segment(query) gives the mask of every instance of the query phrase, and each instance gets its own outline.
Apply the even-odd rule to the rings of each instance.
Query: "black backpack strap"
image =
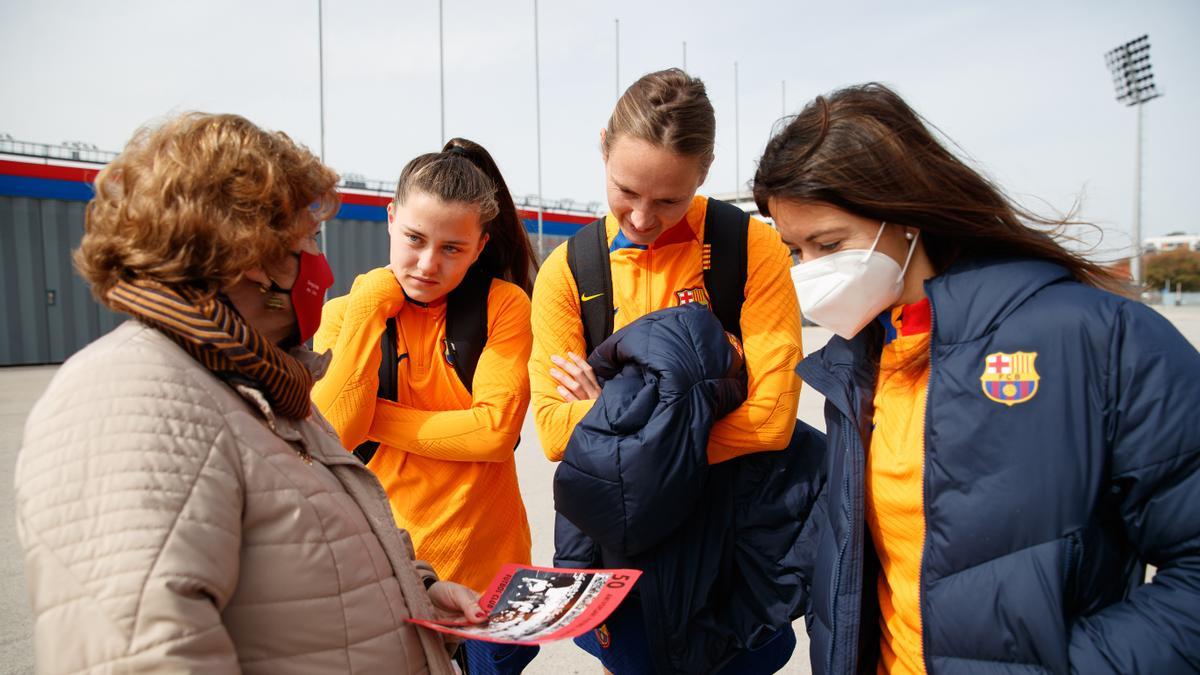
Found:
[[[583,227],[567,241],[567,262],[579,292],[580,313],[583,324],[587,355],[612,334],[614,314],[612,278],[609,262],[609,250],[605,227],[605,218],[602,217]]]
[[[750,215],[732,204],[710,198],[707,202],[704,232],[704,240],[706,267],[703,272],[705,287],[710,300],[710,307],[719,319],[726,331],[741,339],[740,316],[745,297],[745,288],[748,272],[747,240]]]
[[[397,354],[398,332],[396,318],[391,316],[386,322],[385,330],[380,340],[381,358],[378,375],[378,385],[377,396],[391,401],[397,400],[399,358]],[[365,465],[371,460],[379,447],[379,443],[375,441],[364,441],[354,449],[353,454]]]
[[[472,392],[472,382],[481,355],[487,341],[488,299],[493,277],[483,270],[472,268],[462,282],[448,296],[446,312],[446,326],[445,355],[468,392]]]

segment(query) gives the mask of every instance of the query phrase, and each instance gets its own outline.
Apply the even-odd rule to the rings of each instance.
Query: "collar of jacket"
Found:
[[[1056,263],[1032,259],[995,258],[958,263],[945,272],[926,281],[924,287],[932,308],[931,347],[977,340],[993,331],[1034,294],[1049,285],[1071,279],[1069,271]],[[809,355],[796,368],[797,374],[844,414],[854,419],[861,419],[862,404],[860,392],[873,390],[878,356],[882,342],[882,332],[878,322],[873,321],[850,341],[834,335],[825,347]]]
[[[277,415],[258,383],[233,373],[223,373],[220,377],[260,414],[271,431],[284,440],[293,443],[302,459],[309,462],[314,454],[328,460],[328,454],[319,451],[320,444],[314,442],[303,433],[307,422],[316,418],[320,420],[319,426],[336,438],[336,433],[320,415],[314,415],[315,409],[310,405],[310,415],[303,419],[293,419]],[[302,345],[290,349],[287,354],[295,359],[311,373],[314,381],[319,380],[326,372],[332,357],[332,350],[319,354]]]

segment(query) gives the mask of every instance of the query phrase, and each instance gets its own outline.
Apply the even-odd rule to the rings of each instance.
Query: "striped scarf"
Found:
[[[313,376],[304,365],[270,342],[250,326],[226,304],[214,298],[202,301],[194,291],[173,289],[146,281],[119,281],[108,293],[107,297],[112,306],[152,326],[170,338],[206,368],[216,374],[234,373],[250,379],[263,391],[275,412],[291,419],[303,419],[309,415]]]

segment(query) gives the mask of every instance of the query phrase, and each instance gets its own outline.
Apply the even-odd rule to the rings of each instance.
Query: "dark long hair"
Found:
[[[520,218],[508,188],[494,160],[483,146],[464,138],[452,138],[439,153],[429,153],[415,158],[404,167],[397,186],[395,202],[403,204],[412,190],[416,189],[434,196],[445,202],[466,203],[478,206],[483,230],[490,237],[479,259],[472,265],[472,269],[481,269],[492,276],[515,284],[531,295],[537,264],[523,222]]]
[[[935,271],[940,274],[957,262],[990,257],[1029,257],[1051,261],[1066,267],[1079,282],[1118,291],[1119,283],[1107,269],[1061,246],[1065,226],[1085,224],[1068,218],[1046,219],[1019,206],[986,178],[959,159],[937,140],[921,117],[897,94],[882,84],[870,83],[835,91],[812,101],[770,139],[754,177],[754,197],[762,213],[769,216],[768,202],[772,198],[833,205],[859,216],[917,228]]]

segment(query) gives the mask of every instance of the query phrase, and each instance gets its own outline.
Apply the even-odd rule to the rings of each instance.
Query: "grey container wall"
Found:
[[[335,219],[326,223],[327,255],[335,275],[335,284],[331,289],[328,297],[333,298],[348,293],[357,275],[388,264],[389,258],[389,240],[385,222],[379,221]],[[546,258],[557,247],[567,241],[568,236],[544,235],[543,242]],[[529,234],[530,242],[536,256],[536,234]],[[538,260],[540,265],[545,260]]]
[[[569,236],[547,235],[543,235],[543,242],[544,254],[539,260],[539,265],[559,246],[568,240]],[[529,237],[535,256],[537,256],[537,238],[536,233],[529,233]]]
[[[26,365],[62,362],[73,353],[120,323],[124,318],[94,302],[87,287],[71,265],[71,253],[79,244],[83,228],[83,202],[19,197],[0,197],[0,299],[3,303],[5,324],[0,330],[0,365]]]
[[[375,268],[387,265],[389,260],[389,240],[385,222],[379,221],[335,219],[326,223],[327,255],[335,275],[335,284],[331,289],[328,297],[333,298],[348,293],[356,276]],[[544,257],[538,261],[540,265],[556,247],[566,242],[569,237],[556,235],[543,235]],[[536,234],[528,234],[535,257],[537,253]]]
[[[328,293],[329,298],[337,297],[348,293],[356,276],[375,268],[387,265],[389,260],[389,239],[385,222],[380,221],[335,219],[325,223],[327,256],[335,276],[335,283]]]
[[[93,300],[87,286],[72,267],[71,254],[82,238],[85,202],[52,199],[0,196],[0,299],[4,312],[4,325],[0,327],[0,366],[60,363],[125,320],[125,316],[106,309]],[[388,263],[390,245],[385,221],[334,219],[325,224],[327,254],[336,279],[328,297],[346,295],[358,275]],[[566,240],[565,236],[545,235],[545,254]],[[536,248],[536,235],[531,235],[531,242]]]
[[[72,266],[71,254],[82,238],[85,202],[0,196],[0,298],[4,311],[4,325],[0,327],[0,366],[27,365],[60,363],[125,320],[126,316],[110,311],[94,301],[87,286]],[[325,224],[329,259],[337,278],[329,297],[347,293],[357,275],[388,263],[388,239],[385,222],[360,220],[332,220]]]

